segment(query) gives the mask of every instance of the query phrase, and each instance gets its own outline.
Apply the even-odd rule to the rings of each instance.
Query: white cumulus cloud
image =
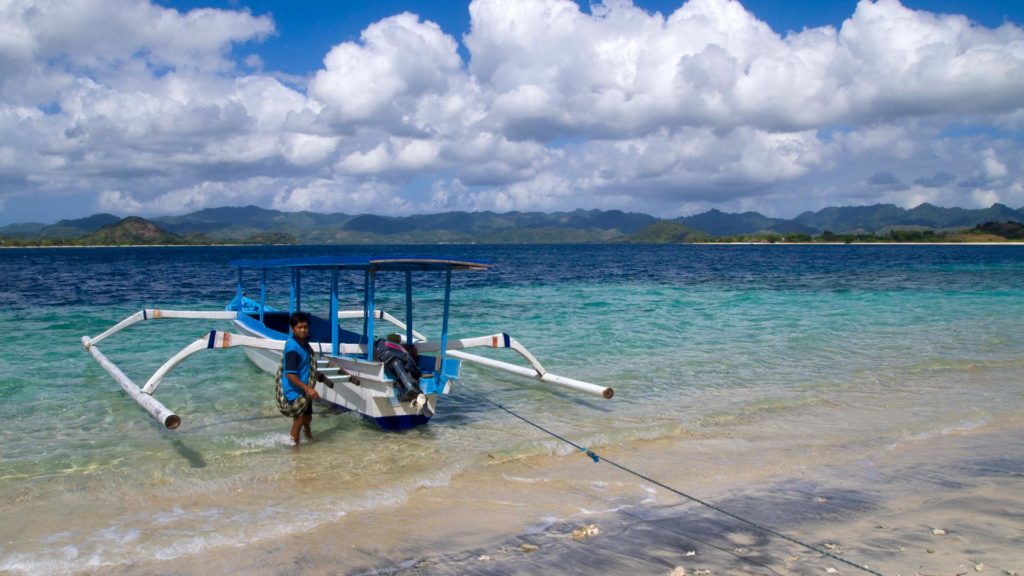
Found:
[[[256,54],[258,43],[276,33],[272,17],[242,10],[197,9],[185,13],[144,0],[7,0],[0,13],[0,221],[38,219],[37,197],[69,198],[66,209],[168,214],[221,205],[257,204],[288,209],[387,213],[450,209],[549,210],[601,207],[674,215],[714,207],[786,216],[827,205],[890,202],[908,206],[920,201],[973,207],[999,200],[1018,208],[1024,201],[1024,162],[1020,134],[1024,126],[1024,30],[1017,22],[986,28],[960,15],[913,10],[894,0],[864,0],[840,23],[781,35],[737,0],[686,0],[667,13],[650,13],[626,0],[607,0],[584,10],[573,0],[471,0],[469,31],[448,30],[409,12],[366,23],[358,39],[338,41],[304,83],[285,81]]]

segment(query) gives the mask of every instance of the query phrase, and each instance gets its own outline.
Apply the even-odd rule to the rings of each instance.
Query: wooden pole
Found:
[[[168,429],[176,429],[180,426],[181,418],[150,395],[143,393],[135,383],[129,378],[114,364],[94,346],[88,336],[83,336],[81,340],[84,346],[94,358],[118,383],[128,395]]]

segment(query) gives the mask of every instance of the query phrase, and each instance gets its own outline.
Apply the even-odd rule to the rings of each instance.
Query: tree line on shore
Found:
[[[711,210],[701,214],[668,220],[638,213],[592,210],[552,213],[524,213],[462,212],[394,217],[371,215],[321,214],[307,212],[289,213],[249,206],[208,209],[180,216],[146,219],[135,216],[121,218],[106,213],[49,225],[29,223],[0,227],[0,246],[196,245],[239,244],[409,244],[476,243],[505,244],[528,243],[768,243],[995,242],[1024,240],[1024,213],[997,203],[986,209],[942,208],[924,204],[909,210],[890,205],[830,208],[805,213],[791,220],[769,218],[754,212],[734,214]]]

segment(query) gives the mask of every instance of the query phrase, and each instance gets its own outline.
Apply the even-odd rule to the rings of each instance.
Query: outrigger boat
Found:
[[[224,311],[201,311],[142,309],[95,337],[82,336],[83,346],[132,398],[169,429],[177,429],[182,419],[152,396],[169,371],[200,350],[241,347],[256,366],[272,374],[280,371],[283,350],[289,335],[289,314],[303,309],[302,278],[310,273],[329,274],[330,290],[327,317],[311,315],[309,341],[317,356],[317,370],[327,377],[327,383],[315,384],[322,402],[359,414],[387,430],[407,429],[426,423],[436,411],[438,395],[447,394],[460,376],[463,360],[535,380],[611,399],[613,389],[549,373],[525,347],[507,333],[460,339],[448,338],[452,272],[485,270],[491,266],[488,262],[439,258],[375,258],[340,256],[260,260],[244,259],[230,262],[238,271],[237,292]],[[96,347],[99,342],[136,323],[159,319],[231,320],[238,333],[211,330],[170,358],[140,388]],[[432,342],[413,327],[413,279],[418,273],[440,273],[444,275],[444,298],[440,338]],[[374,306],[377,278],[379,273],[404,274],[405,296],[405,322]],[[417,354],[419,377],[410,390],[408,374],[385,353],[381,354],[378,320],[394,330],[388,339]],[[266,303],[268,271],[284,270],[290,273],[289,310],[276,309]],[[362,309],[340,310],[339,280],[342,273],[358,275],[362,273]],[[468,353],[463,350],[478,347],[503,348],[516,352],[528,363],[527,367]],[[243,276],[247,270],[260,273],[259,301],[248,297],[243,290]],[[351,330],[341,327],[341,320],[358,321],[362,328]]]

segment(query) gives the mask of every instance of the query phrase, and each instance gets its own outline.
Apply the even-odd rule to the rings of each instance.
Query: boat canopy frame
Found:
[[[453,271],[474,270],[485,270],[492,265],[486,261],[433,258],[399,257],[382,258],[343,256],[317,256],[313,257],[275,259],[241,259],[230,261],[230,265],[237,268],[237,278],[236,311],[241,315],[244,305],[244,271],[248,269],[260,270],[260,297],[259,306],[260,324],[264,322],[264,312],[267,308],[266,297],[267,272],[271,269],[286,269],[290,271],[289,314],[302,310],[302,296],[301,283],[303,270],[330,271],[330,292],[329,319],[331,334],[331,354],[336,355],[340,354],[339,323],[339,275],[341,271],[362,271],[364,276],[363,287],[363,317],[362,340],[370,343],[365,354],[365,360],[372,360],[372,343],[375,332],[376,273],[383,271],[403,272],[405,277],[405,342],[414,343],[413,306],[413,272],[443,272],[445,276],[442,321],[438,365],[443,366],[447,344],[451,297],[451,279]]]

